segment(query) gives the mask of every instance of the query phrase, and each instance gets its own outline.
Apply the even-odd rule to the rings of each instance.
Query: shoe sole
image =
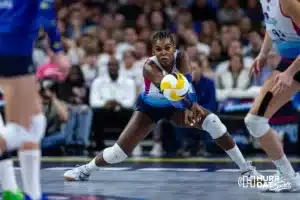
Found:
[[[80,181],[78,180],[77,180],[71,177],[65,176],[64,175],[64,179],[67,181]]]

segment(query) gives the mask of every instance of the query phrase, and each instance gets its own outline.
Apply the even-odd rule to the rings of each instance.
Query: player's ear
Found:
[[[152,56],[155,56],[155,53],[153,48],[152,51]]]

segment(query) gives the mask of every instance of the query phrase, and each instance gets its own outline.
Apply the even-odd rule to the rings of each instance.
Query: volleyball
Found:
[[[183,74],[176,72],[178,73],[174,73],[166,75],[162,80],[160,86],[160,88],[163,93],[164,97],[171,101],[179,101],[183,99],[188,92],[189,90],[189,83],[185,76]]]

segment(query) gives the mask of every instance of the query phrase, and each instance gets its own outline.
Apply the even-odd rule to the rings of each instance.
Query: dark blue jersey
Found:
[[[44,22],[45,24],[45,18],[52,22],[52,27],[47,25],[47,28],[51,27],[50,32],[52,31],[52,33],[48,34],[51,40],[52,48],[55,44],[56,49],[53,50],[60,49],[60,38],[56,26],[55,13],[53,4],[53,0],[1,0],[0,3],[0,55],[25,56],[31,56],[33,50],[34,42],[37,38],[39,29]],[[46,16],[41,20],[44,15]],[[48,28],[47,33],[50,30]]]

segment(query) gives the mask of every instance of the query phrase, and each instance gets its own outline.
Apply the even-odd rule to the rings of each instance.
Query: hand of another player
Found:
[[[68,75],[71,65],[69,60],[65,54],[61,52],[53,55],[53,60],[54,62],[57,66],[59,71],[62,73],[63,77],[66,77]]]
[[[259,76],[261,73],[261,71],[265,64],[267,60],[267,57],[265,55],[259,54],[254,61],[250,69],[249,74],[251,76]]]
[[[272,87],[271,91],[273,94],[274,95],[278,95],[288,89],[292,84],[293,80],[293,76],[287,72],[285,71],[286,72],[282,72],[276,75],[275,81],[275,85]]]

